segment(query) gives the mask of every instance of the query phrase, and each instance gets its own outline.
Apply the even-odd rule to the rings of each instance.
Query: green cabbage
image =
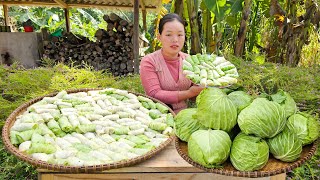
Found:
[[[303,145],[311,144],[314,141],[318,138],[320,134],[319,133],[320,130],[319,123],[317,120],[310,115],[306,113],[300,112],[297,113],[289,117],[286,125],[289,129],[290,131],[295,132],[300,140],[301,140]]]
[[[253,101],[253,97],[249,95],[243,91],[233,91],[235,92],[231,92],[228,96],[232,101],[237,108],[238,113],[239,113]]]
[[[188,144],[188,154],[191,159],[200,164],[206,167],[218,167],[226,161],[226,160],[229,156],[231,145],[231,141],[229,136],[226,132],[219,130],[214,130],[208,129],[210,130],[199,130],[193,133],[192,134],[189,139]]]
[[[228,132],[236,125],[237,121],[237,108],[230,99],[223,91],[218,88],[207,88],[202,91],[198,96],[197,101],[198,108],[196,114],[194,114],[194,118],[200,120],[198,121],[206,127],[219,130],[223,130]]]
[[[253,134],[260,137],[265,138],[272,138],[283,130],[285,126],[286,121],[285,112],[283,108],[276,102],[270,101],[265,98],[257,98],[247,107],[240,112],[238,116],[238,123],[241,130],[246,134]]]
[[[275,94],[271,95],[272,100],[278,103],[284,108],[286,115],[287,118],[292,115],[298,111],[298,109],[294,100],[288,93],[281,90],[280,90]]]
[[[302,152],[302,143],[301,141],[294,132],[292,132],[286,128],[280,133],[272,138],[267,140],[268,146],[269,144],[270,151],[276,159],[280,159],[282,161],[288,162],[292,162],[296,160],[300,157],[300,153]]]
[[[188,140],[191,134],[196,131],[200,129],[204,129],[206,128],[191,116],[196,113],[197,109],[195,108],[189,108],[181,111],[180,111],[174,119],[174,126],[175,134],[182,140],[188,142]]]
[[[249,171],[258,170],[262,168],[267,164],[269,156],[269,149],[268,145],[265,140],[259,137],[251,136],[247,135],[243,133],[239,133],[234,140],[231,148],[230,159],[232,164],[237,170],[242,171]]]

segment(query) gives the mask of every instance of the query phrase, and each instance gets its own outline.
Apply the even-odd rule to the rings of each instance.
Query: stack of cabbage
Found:
[[[205,88],[197,98],[197,108],[191,108],[183,110],[177,114],[174,120],[174,130],[177,136],[182,140],[188,142],[188,154],[191,159],[200,164],[208,168],[221,167],[226,160],[230,157],[231,163],[237,170],[244,171],[251,171],[258,170],[264,167],[268,161],[270,152],[277,159],[286,162],[292,162],[297,160],[300,156],[303,146],[311,143],[319,137],[319,122],[311,115],[298,111],[295,101],[291,98],[289,94],[280,90],[276,94],[260,96],[255,99],[251,96],[242,91],[236,91],[232,92],[227,95],[224,91],[218,88]]]
[[[205,55],[198,54],[196,55],[192,55],[186,58],[183,62],[183,72],[186,76],[188,78],[194,83],[199,84],[205,87],[208,86],[225,86],[237,83],[237,77],[239,76],[236,68],[233,64],[228,61],[223,57],[212,55]]]
[[[12,144],[19,146],[20,151],[27,154],[36,159],[49,162],[48,163],[76,166],[105,164],[133,158],[144,154],[157,147],[163,142],[167,140],[173,130],[169,124],[173,125],[173,116],[168,112],[168,108],[159,103],[155,103],[150,99],[143,96],[138,96],[123,90],[109,88],[107,89],[67,94],[67,91],[62,91],[53,97],[45,97],[40,101],[28,107],[27,111],[18,117],[10,130],[10,139]]]

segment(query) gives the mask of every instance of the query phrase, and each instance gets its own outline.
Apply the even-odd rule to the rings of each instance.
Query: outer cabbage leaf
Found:
[[[188,156],[196,162],[206,167],[217,167],[224,163],[229,156],[231,145],[231,141],[229,136],[226,132],[219,130],[214,130],[208,129],[210,130],[199,130],[193,133],[192,134],[189,139],[188,144]]]
[[[200,129],[206,129],[203,125],[198,122],[198,120],[193,118],[192,115],[196,113],[197,109],[195,108],[187,108],[189,109],[185,109],[179,112],[174,119],[174,126],[175,134],[182,140],[188,142],[188,140],[192,133]]]
[[[272,138],[267,140],[268,146],[269,144],[270,151],[276,159],[287,162],[292,162],[298,159],[299,158],[302,151],[302,142],[297,136],[294,132],[292,132],[286,128],[280,133]]]
[[[237,112],[239,113],[253,101],[253,97],[249,95],[243,91],[233,91],[235,92],[231,92],[228,96],[232,101],[237,108]]]
[[[286,115],[287,118],[297,112],[298,110],[296,103],[294,100],[288,93],[281,90],[279,90],[276,94],[272,95],[271,96],[272,100],[278,103],[284,108]]]
[[[297,113],[289,117],[286,125],[290,131],[294,132],[302,142],[303,146],[304,145],[310,144],[318,138],[320,134],[319,131],[320,131],[319,122],[311,115],[306,113],[300,112]]]
[[[286,122],[285,112],[283,108],[276,102],[270,101],[265,98],[257,98],[247,107],[241,111],[238,117],[238,123],[241,130],[246,134],[253,134],[260,137],[265,138],[272,138],[283,130],[285,126]]]
[[[200,120],[198,121],[206,127],[218,130],[223,130],[228,132],[236,125],[237,121],[236,122],[237,116],[237,108],[226,94],[221,90],[217,88],[207,88],[202,91],[197,98],[198,108],[194,118]]]
[[[237,170],[242,171],[251,171],[258,170],[262,168],[267,164],[269,156],[269,148],[266,142],[266,141],[259,137],[251,136],[247,135],[243,133],[239,133],[234,140],[231,148],[230,159],[232,164]]]

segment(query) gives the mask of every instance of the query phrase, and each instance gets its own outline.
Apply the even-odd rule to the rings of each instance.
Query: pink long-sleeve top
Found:
[[[140,77],[146,94],[159,100],[167,104],[171,105],[175,113],[177,113],[181,110],[188,107],[186,101],[178,101],[178,92],[180,91],[189,89],[191,85],[191,81],[185,77],[182,73],[182,62],[188,55],[184,53],[180,52],[178,59],[165,59],[162,54],[160,49],[153,53],[149,54],[142,59],[140,65]]]

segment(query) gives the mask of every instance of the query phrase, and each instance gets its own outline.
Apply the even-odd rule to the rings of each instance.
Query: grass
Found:
[[[112,87],[142,93],[144,93],[140,80],[139,75],[132,75],[125,77],[114,77],[110,74],[102,71],[94,71],[89,67],[82,69],[75,67],[69,67],[62,64],[58,64],[50,68],[24,69],[15,64],[10,67],[0,66],[0,128],[2,129],[5,120],[14,109],[33,98],[41,96],[50,93],[60,91],[64,89],[95,88]],[[278,89],[282,89],[290,93],[293,98],[298,102],[307,103],[311,109],[319,106],[318,102],[320,98],[320,67],[310,68],[291,68],[274,64],[257,65],[245,62],[237,58],[231,57],[231,61],[237,66],[240,76],[239,83],[246,91],[255,96],[262,92],[270,93],[274,92]],[[2,141],[0,141],[0,179],[37,179],[37,172],[35,168],[13,156],[5,150]],[[287,178],[296,179],[316,179],[320,177],[319,167],[320,151],[318,147],[316,155],[304,165],[287,174]]]

